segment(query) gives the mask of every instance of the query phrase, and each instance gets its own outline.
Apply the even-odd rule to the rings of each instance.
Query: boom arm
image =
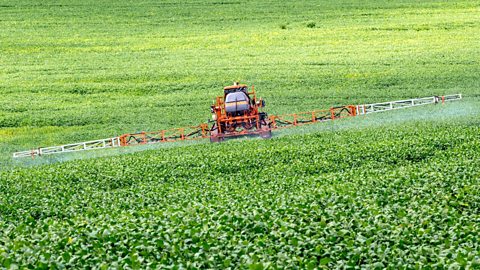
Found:
[[[206,138],[210,136],[211,131],[206,123],[203,123],[198,126],[157,131],[153,132],[145,132],[126,134],[117,137],[49,147],[42,147],[35,149],[13,153],[13,158],[31,157],[54,154],[100,149],[112,148],[136,145],[199,139]],[[354,116],[400,109],[432,104],[443,103],[462,99],[462,94],[453,94],[455,95],[438,96],[419,98],[378,103],[333,107],[328,110],[319,110],[308,112],[280,115],[273,115],[269,117],[272,124],[272,129],[286,128],[311,123],[321,122]]]

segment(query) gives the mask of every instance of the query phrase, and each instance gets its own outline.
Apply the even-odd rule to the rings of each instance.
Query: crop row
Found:
[[[125,268],[238,268],[263,269],[367,266],[373,268],[396,267],[479,267],[480,184],[480,145],[478,125],[473,121],[457,125],[422,122],[422,130],[414,124],[401,127],[344,131],[331,131],[302,136],[290,136],[267,141],[229,142],[218,145],[200,145],[144,152],[114,157],[63,163],[1,173],[0,180],[0,264],[7,268],[15,265],[36,268],[116,267]]]

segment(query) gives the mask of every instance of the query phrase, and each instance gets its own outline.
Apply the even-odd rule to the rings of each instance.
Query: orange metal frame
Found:
[[[152,132],[145,132],[126,134],[120,136],[120,145],[125,146],[147,144],[163,142],[172,142],[184,140],[196,140],[211,137],[211,131],[207,123],[203,123],[197,126],[171,129]],[[269,119],[271,126],[270,130],[286,128],[326,121],[330,120],[334,120],[357,115],[356,106],[348,105],[349,106],[333,107],[328,110],[317,110],[309,112],[303,112],[291,114],[277,115],[271,115]],[[222,109],[221,119],[217,119],[218,123],[226,123],[236,121],[245,121],[253,119],[259,120],[259,115],[252,114],[228,118],[223,109],[220,105]],[[262,130],[256,130],[252,131],[244,130],[222,135],[225,137],[239,136],[249,134],[259,134]],[[222,101],[222,96],[216,99]],[[218,101],[217,105],[223,104]]]
[[[203,123],[198,126],[179,128],[170,129],[151,132],[145,132],[124,134],[119,137],[121,147],[122,146],[137,145],[154,143],[163,142],[172,142],[182,140],[193,140],[205,138],[209,137],[209,129],[207,124]]]
[[[357,115],[356,106],[352,105],[347,106],[333,107],[328,110],[317,110],[309,112],[303,112],[291,114],[277,115],[273,115],[269,117],[273,129],[284,128],[301,125],[308,124],[330,120],[334,120]]]
[[[207,123],[203,123],[197,126],[170,129],[151,132],[145,132],[126,134],[119,136],[121,146],[137,145],[164,142],[172,142],[184,140],[196,140],[220,135],[223,137],[240,136],[250,134],[258,134],[266,131],[260,129],[260,114],[259,109],[262,105],[261,98],[258,104],[255,90],[253,84],[249,93],[247,90],[247,94],[252,100],[252,109],[242,115],[236,116],[229,115],[225,109],[225,94],[216,98],[215,103],[212,107],[218,132],[213,134]],[[267,130],[285,128],[343,118],[357,115],[356,106],[350,105],[347,106],[333,107],[328,110],[317,110],[309,112],[303,112],[291,114],[277,115],[271,115],[268,119],[270,125]],[[228,126],[237,123],[244,123],[246,124],[256,122],[255,130],[222,130],[222,126]],[[236,87],[247,87],[245,85],[225,87],[224,89],[232,89]]]
[[[258,106],[257,101],[255,90],[252,84],[251,92],[247,92],[247,95],[251,98],[253,102],[252,109],[243,115],[239,116],[231,116],[226,112],[225,107],[225,96],[218,96],[216,99],[215,105],[211,107],[214,111],[216,118],[215,120],[218,128],[218,133],[223,133],[226,131],[222,129],[222,124],[227,124],[227,125],[235,123],[248,123],[253,121],[251,120],[256,120],[256,128],[258,129],[260,128],[259,124],[260,120],[259,112],[259,108],[261,105],[261,100]],[[252,132],[243,130],[245,131],[235,132],[235,134],[223,134],[223,136],[231,136],[247,134],[251,134]],[[235,87],[231,86],[223,89],[232,89]],[[245,86],[244,84],[240,86]]]

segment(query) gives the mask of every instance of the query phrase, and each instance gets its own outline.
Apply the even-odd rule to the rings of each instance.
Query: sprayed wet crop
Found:
[[[295,135],[265,141],[257,140],[156,150],[113,157],[64,163],[14,171],[2,174],[0,180],[1,205],[0,264],[8,268],[14,265],[41,268],[111,267],[116,268],[248,268],[252,269],[353,267],[362,266],[374,268],[396,267],[479,267],[480,208],[479,169],[480,153],[479,128],[471,122],[456,126],[423,122],[395,128],[367,129],[352,131],[326,131],[303,136]]]

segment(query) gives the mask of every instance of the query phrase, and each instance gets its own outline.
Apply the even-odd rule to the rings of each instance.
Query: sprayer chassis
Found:
[[[271,126],[267,114],[264,112],[260,112],[260,108],[264,108],[264,103],[261,99],[257,100],[254,86],[252,86],[251,91],[244,90],[247,98],[248,95],[249,109],[239,113],[235,112],[230,114],[226,109],[226,96],[231,93],[226,92],[224,96],[218,96],[211,107],[213,123],[210,129],[210,142],[219,142],[223,140],[227,137],[235,137],[249,135],[259,135],[264,138],[271,138]],[[234,86],[225,87],[224,91],[232,91],[235,87],[239,88],[247,89],[247,85],[232,85]]]

